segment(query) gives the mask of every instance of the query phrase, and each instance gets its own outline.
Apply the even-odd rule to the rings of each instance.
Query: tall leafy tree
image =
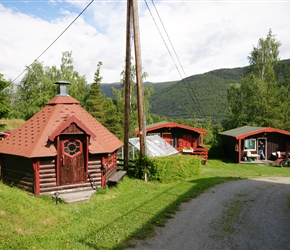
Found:
[[[284,126],[284,129],[288,131],[290,131],[290,111],[289,107],[290,99],[290,64],[288,63],[286,63],[281,66],[282,72],[280,78],[281,76],[281,80],[279,83],[279,92],[278,94],[280,102],[281,111],[282,115],[281,120]]]
[[[204,143],[206,144],[210,144],[214,138],[213,129],[212,120],[211,118],[207,118],[204,125],[203,124],[203,129],[207,130],[206,134],[204,136]]]
[[[248,57],[250,65],[248,73],[252,73],[259,79],[263,82],[271,82],[275,81],[275,67],[279,62],[279,48],[282,44],[276,40],[275,36],[270,29],[265,39],[261,38],[259,39],[257,47],[253,47],[253,50]]]
[[[55,89],[52,82],[47,79],[45,79],[46,75],[45,71],[50,69],[44,67],[42,63],[38,62],[34,62],[30,67],[28,67],[25,75],[18,85],[16,95],[17,97],[15,101],[14,108],[14,112],[13,116],[17,118],[21,118],[26,120],[33,116],[37,112],[51,99],[52,95],[52,89]]]
[[[83,105],[87,95],[86,80],[84,76],[80,76],[74,69],[73,64],[73,60],[71,56],[71,52],[64,52],[62,58],[59,70],[56,66],[48,67],[50,66],[44,66],[43,63],[37,61],[27,68],[25,76],[21,80],[19,84],[17,85],[15,102],[13,106],[13,112],[12,116],[15,118],[21,118],[27,120],[44,107],[51,98],[56,95],[56,87],[54,83],[60,80],[70,81],[72,84],[69,88],[70,95],[77,99]]]
[[[248,58],[250,65],[245,77],[240,85],[234,84],[229,87],[228,94],[229,109],[225,123],[225,127],[228,129],[245,125],[264,126],[269,126],[281,128],[283,127],[281,120],[281,109],[279,97],[279,86],[277,82],[277,75],[275,72],[275,68],[279,61],[279,48],[281,43],[275,39],[275,37],[270,29],[266,39],[259,39],[257,47],[254,47]]]
[[[69,94],[80,102],[81,106],[85,106],[85,101],[87,97],[88,94],[87,89],[87,82],[85,76],[81,76],[78,72],[74,70],[73,62],[72,53],[71,51],[65,51],[67,52],[63,52],[61,62],[60,68],[57,72],[57,77],[59,78],[55,80],[64,80],[70,82],[71,84],[69,88]]]

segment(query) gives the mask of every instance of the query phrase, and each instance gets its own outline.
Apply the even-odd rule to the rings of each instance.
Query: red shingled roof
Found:
[[[192,131],[196,132],[200,134],[204,134],[208,131],[206,130],[197,128],[185,125],[179,124],[178,123],[162,121],[163,122],[153,123],[155,124],[146,125],[146,132],[148,132],[156,130],[162,128],[181,128],[183,129]],[[139,130],[137,129],[135,129],[135,134],[139,135]]]
[[[85,110],[80,106],[77,100],[69,96],[55,96],[52,100],[48,102],[46,106],[19,128],[11,133],[6,139],[0,142],[0,153],[22,156],[30,158],[39,157],[54,156],[57,152],[53,140],[58,135],[67,127],[72,123],[74,123],[87,134],[90,135],[89,153],[95,154],[100,153],[111,153],[123,146],[123,143]]]

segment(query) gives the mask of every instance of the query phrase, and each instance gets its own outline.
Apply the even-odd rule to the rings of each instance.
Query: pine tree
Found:
[[[95,118],[104,125],[106,117],[105,115],[104,106],[105,97],[103,93],[102,95],[101,84],[102,78],[100,75],[100,69],[102,65],[102,62],[98,62],[97,69],[94,75],[94,82],[91,86],[90,91],[88,97],[86,101],[86,105],[85,106],[87,111]]]

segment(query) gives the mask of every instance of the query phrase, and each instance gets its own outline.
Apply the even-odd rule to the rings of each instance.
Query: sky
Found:
[[[277,40],[281,42],[280,53],[281,60],[290,58],[290,34],[289,30],[290,0],[284,1],[246,1],[230,0],[226,1],[164,0],[138,0],[139,25],[142,71],[148,74],[146,81],[155,82],[162,82],[180,80],[191,75],[202,74],[216,69],[227,68],[243,67],[248,65],[248,57],[260,38],[265,38],[271,29]],[[74,69],[81,75],[86,77],[88,83],[92,83],[98,62],[102,62],[100,74],[103,78],[101,83],[110,83],[119,82],[122,78],[121,73],[125,65],[126,43],[126,16],[127,2],[123,0],[42,0],[17,0],[0,0],[0,22],[1,26],[0,47],[0,72],[6,80],[12,80],[16,83],[20,81],[24,74],[25,67],[31,65],[36,59],[45,66],[55,66],[60,68],[62,53],[66,51],[72,51]],[[84,13],[75,21],[76,17],[87,7]],[[134,56],[134,51],[132,46],[132,56]]]

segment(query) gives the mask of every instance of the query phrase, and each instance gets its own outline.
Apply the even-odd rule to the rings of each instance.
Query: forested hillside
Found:
[[[225,118],[227,110],[227,91],[231,83],[232,84],[240,84],[248,67],[240,67],[242,68],[224,69],[219,69],[202,74],[190,76],[180,81],[176,81],[157,83],[144,83],[144,87],[149,84],[153,86],[154,92],[149,99],[151,107],[150,112],[151,113],[174,119],[187,119],[194,118],[203,120],[211,116],[213,124],[221,123],[221,121]],[[103,93],[107,97],[114,98],[111,89],[113,87],[120,89],[121,87],[119,83],[115,83],[113,84],[102,84],[101,87]],[[284,66],[279,71],[284,71],[285,69],[290,67],[290,60],[282,60],[280,64]]]
[[[240,83],[244,73],[244,68],[237,68],[235,69],[222,69],[209,72],[204,74],[191,76],[165,88],[155,88],[158,84],[153,85],[155,90],[150,99],[151,108],[150,112],[175,119],[182,118],[186,119],[195,117],[197,119],[205,119],[211,116],[213,123],[220,123],[224,119],[227,106],[227,90],[230,83]]]
[[[195,117],[197,119],[204,119],[211,117],[214,123],[220,123],[223,118],[224,120],[227,104],[227,90],[230,83],[239,83],[244,73],[244,68],[237,68],[233,69],[222,69],[216,70],[200,75],[194,75],[180,81],[176,81],[157,83],[144,83],[144,87],[149,84],[153,86],[154,92],[149,99],[151,107],[150,112],[151,113],[164,116],[175,119],[186,119]],[[116,83],[112,84],[102,84],[101,87],[103,93],[107,97],[114,98],[111,89],[112,87],[119,88],[121,84]]]

